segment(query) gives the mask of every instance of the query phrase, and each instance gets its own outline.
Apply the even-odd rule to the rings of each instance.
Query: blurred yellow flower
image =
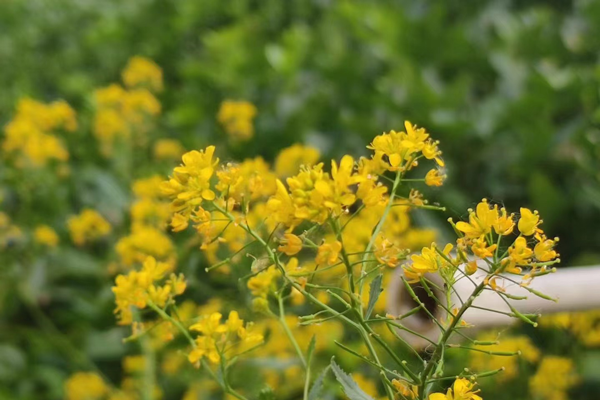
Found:
[[[338,260],[339,254],[342,249],[342,245],[338,240],[331,242],[325,242],[319,246],[317,255],[315,261],[317,265],[331,265],[335,264]]]
[[[277,156],[275,160],[275,172],[280,177],[288,177],[296,174],[301,166],[311,167],[317,163],[320,157],[320,153],[318,149],[300,144],[294,144],[292,146],[282,149]]]
[[[69,377],[64,386],[66,400],[100,400],[107,394],[109,390],[102,378],[95,373],[87,372],[77,372]]]
[[[89,242],[91,242],[101,238],[107,235],[111,232],[111,226],[97,211],[90,209],[84,209],[80,214],[70,217],[67,222],[67,225],[70,232],[71,238],[76,245],[81,246]]]
[[[555,356],[547,356],[542,359],[535,375],[529,379],[529,385],[531,394],[536,398],[544,400],[568,400],[567,391],[579,382],[578,376],[576,375],[575,366],[572,360],[567,358]]]
[[[177,160],[183,155],[185,151],[183,147],[179,141],[174,139],[159,139],[154,145],[153,150],[153,154],[156,160]]]
[[[46,225],[40,225],[35,228],[34,233],[34,238],[37,243],[50,247],[56,247],[59,241],[59,238],[55,231],[50,227]]]
[[[147,58],[139,56],[135,56],[130,58],[125,68],[122,72],[122,79],[125,85],[129,88],[133,88],[141,86],[148,88],[156,92],[159,92],[163,90],[163,73],[161,68],[153,61]]]
[[[222,124],[227,134],[231,136],[232,138],[240,140],[249,140],[254,134],[253,118],[255,118],[257,111],[256,107],[252,103],[245,101],[237,101],[225,100],[221,105],[217,117],[218,121]]]
[[[4,128],[5,136],[1,146],[5,153],[15,157],[17,166],[21,167],[25,166],[42,167],[52,160],[63,162],[68,160],[69,154],[65,146],[56,134],[61,131],[71,132],[77,130],[77,123],[75,113],[71,107],[63,101],[57,101],[47,105],[25,97],[18,102],[16,115]]]

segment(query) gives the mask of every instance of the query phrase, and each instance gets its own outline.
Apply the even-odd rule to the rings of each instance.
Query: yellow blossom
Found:
[[[255,347],[263,341],[263,335],[254,332],[252,324],[248,323],[244,325],[244,321],[240,319],[237,311],[231,311],[226,322],[221,324],[222,315],[217,312],[207,315],[201,316],[200,321],[190,327],[190,330],[199,332],[201,335],[195,339],[195,346],[189,354],[188,359],[192,364],[199,365],[201,359],[205,357],[213,364],[219,363],[222,357],[233,357]]]
[[[42,167],[53,160],[61,162],[68,161],[69,153],[57,133],[66,131],[71,132],[77,129],[77,123],[74,111],[63,100],[48,104],[41,103],[31,99],[25,98],[20,100],[17,106],[17,113],[4,129],[5,136],[1,146],[4,153],[15,158],[16,165],[23,166]]]
[[[377,259],[380,263],[388,266],[389,267],[394,268],[398,265],[400,257],[403,252],[396,244],[387,238],[380,234],[376,238],[374,248],[374,254]]]
[[[335,264],[338,260],[339,254],[342,249],[342,245],[338,240],[333,242],[326,242],[319,246],[317,256],[315,262],[319,265],[331,265]]]
[[[474,390],[475,384],[467,379],[463,378],[457,378],[452,387],[453,388],[449,388],[446,394],[440,393],[434,393],[429,395],[428,400],[483,400],[480,396],[476,394],[480,390]]]
[[[154,158],[158,160],[175,160],[180,158],[185,151],[182,145],[178,140],[172,139],[160,139],[154,144],[153,151]]]
[[[270,266],[256,275],[252,277],[248,280],[247,286],[250,290],[253,296],[261,297],[266,298],[269,293],[274,289],[274,285],[276,280],[280,275],[280,273],[274,266]]]
[[[493,224],[494,229],[497,234],[505,236],[511,234],[513,231],[515,224],[514,219],[513,221],[514,214],[507,215],[507,212],[505,208],[501,208],[500,213],[498,217]]]
[[[289,233],[285,233],[284,238],[280,241],[281,245],[278,247],[278,251],[282,252],[289,256],[295,255],[302,250],[303,244],[301,238],[293,234]]]
[[[369,148],[374,150],[377,156],[386,155],[388,164],[387,168],[392,171],[400,169],[410,169],[414,166],[413,162],[419,152],[425,151],[423,154],[426,158],[435,159],[441,167],[443,164],[440,157],[441,153],[437,148],[437,143],[431,142],[429,135],[424,128],[419,128],[408,121],[405,121],[405,126],[406,132],[397,132],[393,130],[388,133],[385,133],[374,138]]]
[[[533,255],[533,251],[527,246],[527,241],[524,237],[520,236],[514,242],[509,248],[508,251],[509,254],[507,259],[503,260],[503,263],[507,264],[506,271],[519,274],[521,271],[520,265],[521,266],[527,265],[530,261]]]
[[[67,223],[72,240],[76,245],[81,246],[88,242],[94,241],[109,234],[111,230],[111,226],[97,211],[90,209],[85,209],[78,215],[70,217]]]
[[[161,188],[164,195],[172,199],[172,210],[179,213],[185,217],[189,218],[190,214],[201,205],[203,201],[210,201],[214,200],[216,196],[214,192],[211,188],[210,180],[218,162],[218,158],[213,161],[213,157],[215,150],[215,146],[208,146],[204,151],[193,151],[186,153],[182,156],[182,164],[174,169],[174,174],[169,180],[162,183]]]
[[[547,239],[542,236],[540,241],[535,245],[533,252],[536,259],[541,262],[546,262],[551,261],[557,258],[560,255],[553,249],[557,242],[559,242],[557,238],[553,240]]]
[[[526,208],[520,208],[520,218],[518,222],[518,228],[521,233],[526,236],[532,236],[537,230],[537,226],[543,221],[540,221],[539,216],[537,211],[532,212],[532,211]]]
[[[108,393],[109,389],[100,376],[95,373],[87,372],[77,372],[69,377],[64,386],[66,400],[100,400]]]
[[[55,231],[50,227],[46,225],[41,225],[36,227],[34,233],[34,237],[36,242],[45,246],[52,247],[56,247],[59,241],[59,238]]]
[[[279,153],[275,161],[275,172],[280,177],[288,177],[296,174],[301,166],[310,167],[314,165],[318,162],[320,155],[319,151],[315,148],[299,144],[295,144],[287,148],[282,149]]]
[[[410,400],[418,398],[418,386],[409,384],[403,380],[393,379],[391,382],[397,392],[406,399]]]
[[[477,206],[475,211],[470,210],[469,215],[469,223],[461,221],[456,223],[456,228],[464,233],[469,238],[478,238],[487,234],[491,231],[492,227],[498,218],[497,208],[490,208],[490,207],[486,199],[483,199]]]
[[[445,179],[446,179],[446,175],[442,173],[439,169],[433,168],[435,169],[432,169],[427,173],[425,177],[425,181],[426,185],[431,186],[442,186]]]
[[[227,134],[236,139],[247,140],[253,136],[254,132],[253,119],[255,118],[257,111],[256,107],[252,103],[245,101],[235,101],[227,100],[222,103],[217,116],[218,121],[222,124]]]
[[[471,248],[474,254],[478,257],[483,258],[493,257],[495,251],[498,245],[494,244],[489,246],[485,238],[481,237],[476,239],[475,239]]]
[[[140,56],[135,56],[130,58],[125,68],[122,72],[122,78],[125,85],[130,88],[141,86],[146,87],[154,91],[159,92],[163,90],[163,78],[162,69],[155,63],[151,60]]]
[[[569,398],[566,392],[580,381],[576,374],[575,366],[572,360],[567,358],[555,356],[547,356],[542,359],[535,375],[529,379],[529,385],[531,394],[537,398],[545,400],[566,400]]]
[[[441,268],[443,268],[449,265],[448,261],[441,257],[437,251],[434,243],[432,246],[423,248],[420,255],[415,254],[411,256],[412,263],[403,265],[405,274],[409,281],[409,282],[418,281],[423,274],[436,272]],[[444,248],[442,252],[444,255],[448,256],[453,247],[451,244],[447,244]]]

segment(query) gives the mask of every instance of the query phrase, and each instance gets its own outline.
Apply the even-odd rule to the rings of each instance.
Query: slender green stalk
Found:
[[[306,372],[308,370],[308,366],[306,360],[302,351],[294,336],[289,327],[285,319],[285,311],[282,297],[278,295],[279,314],[278,319],[284,330],[288,338],[292,344]]]
[[[397,189],[401,181],[402,174],[399,170],[396,175],[388,201],[388,202],[381,218],[375,228],[372,234],[369,242],[365,250],[365,253],[362,259],[361,276],[365,273],[366,265],[369,253],[372,249],[374,245],[376,237],[378,236],[383,226],[392,207],[396,194]],[[359,288],[359,299],[362,295],[364,285],[364,281],[361,281]]]

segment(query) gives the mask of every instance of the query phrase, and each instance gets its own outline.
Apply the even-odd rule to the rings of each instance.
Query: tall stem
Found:
[[[388,202],[381,218],[375,228],[372,234],[369,242],[365,250],[362,260],[361,272],[360,276],[362,277],[364,275],[366,268],[367,260],[376,238],[379,234],[385,222],[394,202],[395,197],[397,189],[401,181],[402,173],[401,171],[398,171],[394,180]],[[362,295],[364,284],[364,280],[361,280],[359,287],[359,299]]]

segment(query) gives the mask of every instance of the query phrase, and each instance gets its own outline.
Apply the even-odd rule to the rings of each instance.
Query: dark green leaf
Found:
[[[375,400],[363,391],[353,379],[351,375],[347,374],[337,365],[333,359],[331,361],[331,367],[337,380],[342,386],[343,390],[347,397],[351,400]]]
[[[382,281],[382,274],[380,274],[374,278],[370,285],[369,299],[368,304],[367,311],[365,317],[367,319],[369,318],[380,295],[382,291],[381,287]]]

